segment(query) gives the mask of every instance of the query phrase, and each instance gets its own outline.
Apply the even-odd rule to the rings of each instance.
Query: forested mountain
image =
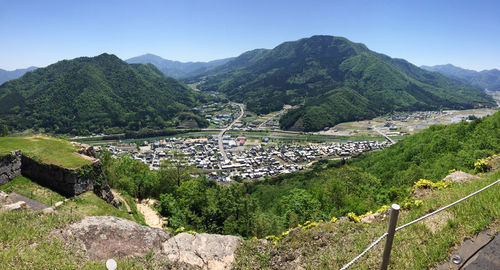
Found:
[[[25,73],[36,69],[38,67],[32,67],[34,66],[23,69],[18,69],[10,71],[6,70],[0,69],[0,85],[7,81],[18,78],[25,74]]]
[[[479,72],[477,71],[465,69],[449,64],[445,65],[423,66],[420,68],[430,71],[437,72],[443,75],[456,80],[475,86],[492,91],[500,91],[500,70],[497,69],[485,70]]]
[[[189,73],[198,70],[202,70],[204,71],[209,68],[224,64],[233,59],[232,58],[220,59],[207,62],[184,62],[168,60],[156,55],[152,54],[146,54],[140,56],[134,57],[126,60],[127,63],[136,63],[145,64],[149,63],[154,65],[160,70],[168,76],[175,78],[180,78],[187,75]]]
[[[493,100],[480,89],[447,78],[439,74],[423,70],[402,59],[395,59],[369,50],[365,45],[352,42],[344,38],[329,36],[315,36],[291,42],[286,42],[270,50],[261,49],[247,52],[225,64],[203,73],[194,74],[186,78],[187,82],[201,81],[200,90],[217,90],[225,93],[232,100],[246,103],[249,109],[261,114],[279,110],[284,104],[301,105],[298,109],[290,111],[281,118],[281,128],[310,131],[317,131],[340,122],[370,118],[380,114],[398,110],[434,110],[442,108],[452,108],[461,109],[485,106],[495,106]]]
[[[92,58],[84,57],[61,61],[44,68],[40,68],[26,74],[21,78],[7,82],[0,86],[0,122],[18,130],[31,128],[47,132],[74,134],[87,134],[97,132],[115,133],[125,131],[147,129],[160,129],[176,125],[176,119],[180,112],[184,120],[188,114],[195,119],[201,120],[190,111],[199,102],[204,100],[205,96],[192,90],[176,80],[165,75],[153,65],[129,64],[110,54],[103,54]]]

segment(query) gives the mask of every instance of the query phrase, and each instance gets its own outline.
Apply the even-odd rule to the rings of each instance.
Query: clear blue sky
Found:
[[[199,1],[195,0],[183,1],[70,0],[66,1],[52,0],[43,1],[9,0],[0,0],[0,68],[11,70],[31,66],[44,66],[63,59],[70,59],[81,56],[94,56],[104,52],[115,54],[123,59],[147,53],[153,53],[168,59],[184,61],[204,61],[234,56],[255,48],[272,48],[283,42],[319,34],[343,36],[353,41],[364,43],[371,49],[393,57],[404,58],[417,65],[429,65],[451,63],[462,67],[480,70],[500,67],[500,1],[460,0],[404,0],[381,1],[376,0],[314,1],[233,0],[223,1],[211,0]]]

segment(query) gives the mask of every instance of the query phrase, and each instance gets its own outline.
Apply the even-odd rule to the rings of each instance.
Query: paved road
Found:
[[[373,130],[377,132],[383,136],[390,142],[393,144],[395,143],[394,140],[393,141],[390,137],[383,133],[374,126],[373,127],[372,126]]]
[[[19,202],[20,201],[24,201],[26,204],[28,209],[35,210],[42,210],[51,206],[48,205],[43,203],[32,199],[21,195],[14,192],[11,192],[9,195],[9,199],[11,199],[13,203]]]
[[[497,233],[496,237],[483,248],[474,256],[470,259],[463,269],[466,270],[496,270],[500,269],[500,234]]]
[[[240,108],[240,115],[230,124],[224,129],[222,129],[218,135],[218,140],[219,152],[221,153],[225,163],[228,163],[229,161],[227,157],[226,153],[224,149],[222,140],[225,132],[231,129],[234,124],[241,119],[244,114],[244,106],[243,104],[235,103],[231,103],[238,105]]]

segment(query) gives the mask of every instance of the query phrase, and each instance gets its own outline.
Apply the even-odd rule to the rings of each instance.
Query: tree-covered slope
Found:
[[[10,81],[0,86],[0,121],[15,129],[20,130],[31,128],[48,132],[74,134],[87,134],[95,132],[121,132],[127,130],[137,130],[145,128],[158,129],[170,126],[175,126],[175,117],[181,112],[187,112],[203,97],[176,80],[166,76],[152,65],[128,64],[113,55],[103,54],[92,58],[84,57],[71,60],[65,60],[49,66],[28,73],[16,80]]]
[[[427,110],[443,108],[454,108],[461,109],[482,106],[494,106],[493,100],[479,89],[447,78],[441,75],[423,70],[401,59],[393,59],[387,56],[370,51],[365,45],[351,42],[344,38],[328,36],[312,36],[314,37],[284,43],[271,50],[256,50],[245,53],[226,64],[203,73],[194,75],[186,80],[190,82],[201,81],[200,89],[222,91],[232,100],[246,103],[249,109],[259,113],[266,113],[280,109],[285,104],[303,105],[298,109],[290,112],[281,119],[281,127],[313,131],[345,121],[366,118],[396,110]]]
[[[500,91],[500,70],[497,69],[485,70],[479,72],[472,70],[465,69],[449,64],[445,65],[423,66],[420,68],[430,71],[437,72],[443,75],[456,80],[475,86],[492,91]]]
[[[437,125],[410,136],[386,149],[372,152],[347,160],[328,161],[324,160],[314,163],[309,170],[300,171],[289,174],[284,174],[261,181],[220,185],[201,177],[194,179],[190,176],[189,169],[166,163],[158,171],[151,171],[145,163],[126,157],[114,160],[109,152],[104,151],[101,158],[108,181],[115,188],[139,198],[155,198],[159,200],[162,214],[170,220],[168,226],[175,229],[183,227],[194,231],[263,237],[270,234],[278,234],[287,229],[307,221],[330,220],[332,216],[338,217],[353,212],[358,215],[377,210],[383,205],[406,202],[412,187],[421,177],[433,181],[441,180],[453,169],[474,173],[476,160],[500,153],[500,111],[493,115],[472,121],[448,125]]]

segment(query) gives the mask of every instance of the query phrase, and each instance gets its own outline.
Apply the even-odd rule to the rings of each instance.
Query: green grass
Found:
[[[26,155],[44,163],[57,165],[69,168],[77,168],[91,163],[90,161],[83,158],[74,151],[78,148],[65,140],[39,135],[35,136],[29,137],[0,137],[0,154],[5,154],[11,151],[20,150]]]
[[[0,185],[0,189],[6,193],[15,192],[26,197],[42,202],[49,205],[53,205],[59,201],[64,201],[65,197],[56,192],[55,192],[36,183],[23,176],[19,176],[11,181],[1,186]]]
[[[51,234],[51,231],[62,228],[71,222],[76,222],[86,216],[98,216],[102,215],[115,216],[141,222],[128,214],[124,207],[117,209],[96,196],[93,192],[87,192],[81,195],[71,198],[58,208],[58,214],[44,214],[39,211],[22,211],[0,212],[0,263],[0,269],[105,269],[105,262],[88,260],[81,251],[75,249],[65,244]],[[65,199],[64,197],[21,176],[0,187],[0,191],[15,192],[49,204],[51,199],[54,203]],[[142,258],[117,260],[119,269],[158,269],[153,260],[146,256]],[[133,206],[137,209],[134,202]]]
[[[134,200],[130,195],[123,193],[121,193],[122,197],[124,198],[131,209],[133,216],[136,222],[142,225],[147,225],[145,221],[144,217],[138,210],[136,204]]]
[[[44,214],[39,211],[12,211],[0,213],[0,263],[0,269],[100,269],[106,269],[105,262],[101,261],[88,260],[83,252],[65,244],[60,240],[51,234],[52,231],[66,226],[68,223],[80,220],[82,216],[65,212],[58,214]],[[118,269],[158,269],[159,266],[148,255],[143,258],[136,258],[118,259]]]
[[[339,269],[359,254],[387,230],[387,220],[370,224],[360,224],[346,221],[333,223],[325,222],[316,227],[306,230],[301,229],[292,237],[286,237],[275,245],[270,243],[264,244],[256,240],[245,241],[238,251],[235,269],[263,269],[279,265],[279,258],[274,258],[270,255],[278,254],[282,258],[289,254],[300,258],[302,266],[307,269]],[[496,185],[465,201],[448,209],[449,216],[440,216],[440,225],[435,232],[425,225],[427,221],[418,223],[397,232],[394,242],[389,269],[427,269],[446,259],[451,250],[462,242],[464,238],[473,236],[487,227],[500,231],[500,185]],[[398,225],[404,224],[461,198],[495,181],[500,178],[500,171],[482,176],[484,179],[461,184],[454,184],[451,189],[434,192],[423,199],[424,203],[421,207],[401,212]],[[354,265],[352,269],[378,269],[383,249],[384,240]],[[312,240],[314,236],[319,236],[319,240]],[[278,268],[286,268],[286,264]]]

